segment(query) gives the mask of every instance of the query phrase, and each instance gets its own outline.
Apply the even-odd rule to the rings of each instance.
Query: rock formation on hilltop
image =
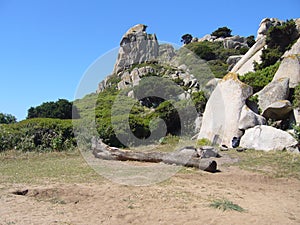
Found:
[[[231,147],[233,139],[241,140],[242,147],[264,150],[276,149],[281,150],[286,149],[297,151],[297,141],[288,132],[297,117],[294,113],[292,104],[294,88],[300,84],[300,40],[300,19],[285,22],[272,18],[265,18],[260,23],[255,44],[251,35],[252,44],[248,46],[247,38],[237,36],[222,38],[208,35],[200,39],[195,38],[183,47],[175,50],[171,44],[159,44],[155,34],[147,34],[145,25],[139,24],[129,29],[122,37],[118,56],[112,74],[99,83],[98,92],[105,91],[107,87],[112,87],[132,101],[137,101],[140,108],[132,111],[143,114],[138,120],[132,122],[132,126],[139,126],[135,130],[136,137],[147,139],[149,131],[142,118],[151,118],[158,115],[167,123],[166,133],[178,135],[180,131],[176,123],[184,120],[191,133],[198,139],[207,139],[214,144]],[[243,78],[247,77],[249,72],[254,70],[254,61],[259,66],[263,65],[265,50],[269,42],[271,30],[285,28],[287,23],[293,24],[292,31],[295,36],[281,51],[279,56],[273,64],[262,67],[259,76],[262,80],[263,85],[260,84],[261,80],[251,77],[250,82]],[[168,99],[167,95],[158,95],[169,91],[173,93],[171,107],[167,103]],[[182,108],[174,114],[173,106],[177,104]],[[265,140],[272,133],[270,137],[274,138],[274,142]],[[218,71],[222,69],[222,73],[212,73],[212,70]],[[255,76],[259,73],[249,73]],[[282,137],[286,141],[279,141]],[[258,81],[258,85],[252,81]],[[178,87],[180,91],[174,91]]]
[[[159,45],[155,34],[147,34],[146,31],[147,26],[142,24],[138,24],[128,30],[124,35],[121,40],[120,45],[117,61],[114,68],[113,73],[117,73],[135,64],[140,64],[142,63],[156,60],[158,56],[158,51]]]

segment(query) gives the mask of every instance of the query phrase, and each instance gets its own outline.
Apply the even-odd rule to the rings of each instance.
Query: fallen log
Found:
[[[164,162],[162,163],[180,165],[188,167],[194,167],[209,172],[217,172],[217,162],[209,158],[201,158],[196,149],[192,147],[181,149],[170,153],[162,152],[142,152],[126,150],[121,149],[109,146],[105,144],[100,140],[92,140],[92,148],[94,156],[101,159],[107,160],[130,161],[150,162],[155,163]]]

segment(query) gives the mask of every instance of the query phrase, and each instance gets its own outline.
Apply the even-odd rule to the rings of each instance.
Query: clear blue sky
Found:
[[[201,1],[197,0],[181,1],[166,1],[160,0],[144,1],[138,0],[130,1],[62,0],[0,0],[0,74],[1,78],[0,97],[0,112],[14,114],[19,121],[25,118],[30,107],[35,106],[47,101],[55,101],[62,97],[70,100],[74,100],[76,89],[84,73],[97,58],[114,48],[117,47],[124,32],[133,25],[140,23],[148,25],[147,33],[156,33],[159,40],[180,44],[180,37],[186,33],[199,37],[211,32],[221,26],[227,26],[233,30],[233,34],[247,36],[252,34],[256,35],[257,28],[261,20],[266,17],[273,17],[285,20],[286,19],[299,17],[300,0],[283,0],[220,1]],[[97,82],[103,79],[104,75],[100,73],[94,89],[95,91],[97,87]],[[111,71],[113,68],[103,68],[103,71]]]

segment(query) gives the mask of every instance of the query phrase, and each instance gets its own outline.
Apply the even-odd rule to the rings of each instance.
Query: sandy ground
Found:
[[[104,179],[103,182],[93,183],[68,184],[64,183],[46,183],[42,185],[0,184],[0,225],[17,224],[38,224],[131,224],[223,224],[300,224],[300,181],[292,179],[277,179],[267,177],[261,174],[245,171],[233,166],[227,168],[221,172],[212,174],[203,171],[188,173],[179,173],[162,183],[149,186],[140,187],[120,185]],[[244,208],[246,212],[226,211],[208,207],[213,199],[225,198]],[[15,190],[28,190],[28,194],[24,195],[12,194]]]

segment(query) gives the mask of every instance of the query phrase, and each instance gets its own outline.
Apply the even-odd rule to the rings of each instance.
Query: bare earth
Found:
[[[258,173],[254,173],[242,170],[234,166],[224,168],[222,172],[213,174],[200,171],[188,173],[179,173],[162,183],[149,186],[140,187],[120,185],[104,179],[100,182],[71,184],[63,183],[46,183],[42,185],[0,184],[0,225],[17,224],[38,224],[131,224],[231,224],[300,224],[300,181],[295,179],[280,179],[270,178]],[[244,208],[246,212],[226,211],[208,207],[212,200],[225,198]],[[13,194],[14,190],[29,190],[25,196]]]

